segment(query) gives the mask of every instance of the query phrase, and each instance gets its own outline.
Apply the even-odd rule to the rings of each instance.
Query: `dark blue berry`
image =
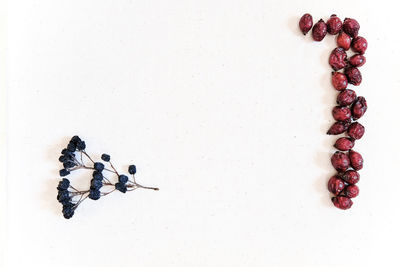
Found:
[[[128,168],[128,172],[131,174],[135,174],[136,172],[136,166],[134,165],[130,165]]]
[[[57,189],[61,191],[63,190],[67,190],[69,188],[70,182],[68,179],[64,178],[59,182]]]
[[[86,145],[84,141],[80,141],[76,144],[76,148],[80,151],[84,150],[86,147]]]
[[[69,219],[74,215],[74,207],[72,203],[66,203],[63,207],[62,211],[64,218]]]
[[[94,171],[92,176],[94,176],[92,177],[96,180],[100,180],[100,182],[103,178],[103,177],[102,173],[98,171]]]
[[[65,190],[59,190],[58,192],[57,199],[59,202],[63,202],[68,201],[70,200],[69,191]]]
[[[110,155],[106,154],[102,154],[101,157],[102,160],[106,162],[109,162],[110,160]]]
[[[120,183],[116,183],[115,186],[116,189],[123,193],[126,193],[127,189],[126,184]]]
[[[119,175],[118,179],[120,183],[124,184],[127,183],[128,179],[129,178],[125,175]]]
[[[94,169],[100,172],[102,172],[104,168],[104,164],[100,162],[95,162],[94,165]]]
[[[69,152],[65,147],[61,152],[61,154],[65,155],[68,151]]]
[[[76,164],[76,163],[71,161],[67,161],[63,163],[64,168],[66,168],[66,169],[74,167]]]
[[[92,189],[99,190],[103,185],[101,180],[92,179],[91,182],[91,186],[90,188]]]
[[[95,189],[91,189],[89,194],[89,198],[94,200],[98,200],[99,199],[101,195],[100,196],[100,191]]]
[[[63,163],[64,162],[68,160],[69,159],[65,156],[63,155],[59,157],[59,161]]]
[[[76,135],[71,138],[70,142],[76,144],[82,140],[79,138],[80,137]]]
[[[62,177],[66,176],[70,174],[70,173],[71,172],[66,169],[61,169],[59,172],[60,176]]]
[[[67,147],[67,150],[71,152],[75,152],[76,150],[76,144],[70,142]]]

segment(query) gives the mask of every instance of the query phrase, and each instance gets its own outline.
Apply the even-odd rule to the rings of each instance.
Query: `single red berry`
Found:
[[[365,56],[358,54],[357,54],[350,57],[349,62],[352,66],[356,67],[360,67],[364,65],[366,61],[366,60]]]
[[[329,63],[334,70],[336,71],[341,69],[347,66],[347,55],[344,49],[340,47],[336,47],[331,53],[329,59]]]
[[[346,50],[350,50],[349,49],[351,45],[351,37],[344,32],[342,30],[337,37],[337,43],[338,47],[340,47]]]
[[[334,13],[328,20],[326,24],[327,24],[327,32],[333,35],[336,35],[341,30],[342,26],[342,22]]]
[[[357,171],[353,170],[347,170],[342,176],[341,178],[346,182],[350,184],[355,184],[359,181],[360,177],[359,173]]]
[[[361,96],[357,98],[351,107],[352,111],[352,115],[353,119],[357,120],[363,116],[367,109],[367,103],[365,98]]]
[[[342,90],[346,89],[346,88],[348,84],[347,76],[345,74],[338,72],[332,72],[332,84],[336,90]]]
[[[339,208],[340,209],[347,210],[345,209],[350,209],[353,203],[351,199],[349,197],[343,196],[339,196],[335,197],[331,197],[333,198],[331,199],[335,207]]]
[[[349,153],[350,163],[352,168],[357,171],[363,168],[363,159],[360,153],[357,152],[353,150],[350,150]]]
[[[328,184],[328,190],[333,194],[336,196],[342,191],[344,190],[345,186],[345,185],[344,181],[339,178],[338,176],[333,176],[329,179]]]
[[[364,126],[356,121],[349,126],[347,131],[349,136],[354,139],[356,140],[361,139],[364,134],[365,130]]]
[[[338,171],[344,172],[345,171],[349,168],[350,164],[350,160],[348,155],[345,153],[338,151],[337,151],[332,155],[331,160],[331,162],[334,168]]]
[[[338,94],[337,99],[337,103],[341,106],[347,106],[352,104],[355,100],[357,96],[356,95],[355,91],[348,89],[346,90],[344,90]]]
[[[321,41],[323,40],[327,33],[327,26],[325,22],[321,19],[314,25],[314,26],[312,29],[312,35],[314,40],[317,41]]]
[[[354,198],[358,196],[359,192],[359,189],[357,185],[348,185],[344,190],[344,195],[350,198]]]
[[[348,128],[350,124],[350,122],[346,121],[338,121],[333,124],[327,132],[328,135],[337,135],[345,132]]]
[[[348,82],[356,86],[360,85],[362,80],[362,76],[360,71],[355,67],[350,67],[345,69],[345,73],[348,79]]]
[[[340,137],[342,138],[337,139],[334,145],[334,147],[338,149],[339,150],[343,151],[347,151],[353,148],[355,143],[353,139],[345,137]]]
[[[300,18],[299,25],[300,29],[304,35],[306,35],[312,27],[313,23],[313,20],[311,15],[307,13]]]
[[[368,45],[367,41],[364,37],[358,36],[353,39],[351,46],[354,52],[361,53],[359,54],[364,54],[366,50]]]
[[[337,106],[332,109],[332,114],[333,118],[337,121],[349,121],[351,118],[351,112],[350,108],[346,107]]]
[[[358,32],[360,28],[360,26],[358,22],[354,19],[349,18],[345,18],[344,22],[342,27],[345,33],[347,33],[350,37],[354,38],[358,36]]]

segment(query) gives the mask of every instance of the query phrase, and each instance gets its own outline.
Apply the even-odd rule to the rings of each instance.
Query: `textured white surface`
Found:
[[[8,2],[7,35],[7,141],[6,210],[7,236],[2,236],[5,252],[4,265],[8,267],[27,266],[285,266],[399,266],[398,248],[400,218],[398,201],[399,175],[399,134],[398,103],[400,95],[398,14],[394,4],[372,1],[286,1],[224,1],[206,0],[89,1],[17,0]],[[355,89],[368,100],[369,110],[361,121],[366,127],[366,135],[355,147],[364,156],[365,166],[361,173],[360,194],[351,210],[342,212],[331,205],[325,183],[334,172],[329,160],[335,138],[324,134],[333,121],[330,114],[336,94],[330,84],[330,70],[326,60],[335,43],[331,35],[320,43],[312,42],[310,35],[303,37],[298,28],[298,19],[305,12],[311,13],[316,21],[321,17],[327,19],[333,12],[342,17],[355,17],[361,24],[360,34],[368,39],[367,64],[361,68],[364,83]],[[137,191],[124,195],[116,193],[97,201],[87,201],[80,206],[72,220],[63,219],[55,196],[59,165],[57,158],[68,137],[76,134],[86,139],[89,152],[98,158],[101,152],[110,152],[117,168],[124,169],[132,162],[138,166],[137,181],[162,188],[159,192]],[[70,179],[84,185],[91,178],[75,174]]]

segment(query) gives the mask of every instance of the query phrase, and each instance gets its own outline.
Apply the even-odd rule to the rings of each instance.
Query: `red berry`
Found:
[[[350,184],[355,184],[359,181],[360,177],[359,173],[357,171],[353,170],[347,170],[342,176],[341,178],[346,182]]]
[[[337,103],[341,106],[347,106],[352,104],[355,100],[356,99],[356,95],[355,91],[348,89],[339,93],[337,97]]]
[[[338,171],[344,172],[345,171],[349,168],[350,164],[350,160],[348,155],[345,153],[338,151],[337,151],[332,155],[331,160],[331,162],[334,168]]]
[[[347,210],[345,209],[350,209],[353,203],[351,199],[349,197],[343,196],[332,197],[332,201],[334,205],[334,206],[340,209]]]
[[[311,15],[307,13],[303,15],[300,20],[299,23],[300,30],[302,31],[304,35],[306,35],[312,27],[313,23],[313,20]]]
[[[360,96],[361,97],[357,97],[356,101],[353,104],[351,108],[352,108],[352,115],[353,119],[357,120],[363,116],[367,109],[367,103],[364,97]]]
[[[342,138],[337,139],[334,145],[334,147],[338,149],[339,150],[343,151],[347,151],[353,148],[355,143],[353,139],[345,137],[340,137]]]
[[[330,192],[336,196],[342,191],[343,191],[345,187],[345,183],[337,176],[332,176],[328,182],[328,189]]]
[[[346,121],[338,121],[333,124],[327,132],[328,135],[337,135],[345,132],[348,128],[350,124],[350,122]]]
[[[344,190],[344,195],[350,198],[354,198],[358,196],[359,192],[359,189],[357,185],[348,185]]]
[[[349,121],[351,118],[351,112],[350,108],[346,107],[337,106],[333,108],[332,113],[333,118],[337,121]]]
[[[365,56],[358,54],[357,54],[350,57],[349,62],[352,66],[356,67],[360,67],[364,65],[366,61],[366,60]]]
[[[351,37],[342,31],[341,31],[337,37],[337,43],[338,47],[340,47],[346,50],[350,50],[349,49],[351,45]]]
[[[333,35],[336,35],[341,30],[342,26],[342,22],[334,13],[328,20],[326,24],[327,24],[327,32]]]
[[[314,40],[317,41],[321,41],[323,40],[327,33],[327,26],[325,22],[321,19],[314,25],[314,26],[312,29],[312,35]]]
[[[357,86],[361,84],[362,79],[361,72],[357,69],[359,68],[354,67],[350,67],[345,69],[345,73],[348,79],[348,82],[352,84]]]
[[[340,91],[346,89],[346,88],[348,84],[347,77],[345,74],[338,72],[332,72],[332,83],[335,89]]]
[[[363,168],[363,159],[360,153],[357,152],[353,150],[350,150],[349,153],[350,163],[352,168],[357,171]]]
[[[356,140],[361,139],[364,134],[365,130],[364,126],[356,121],[349,126],[347,131],[349,136],[354,139]]]
[[[353,50],[354,51],[361,54],[364,54],[366,50],[368,45],[367,41],[364,37],[358,36],[353,39],[351,46]]]
[[[354,19],[349,18],[345,18],[344,22],[343,23],[343,28],[344,32],[348,34],[349,36],[353,38],[357,36],[359,31],[360,27],[359,23]]]
[[[329,59],[329,63],[334,70],[336,71],[341,69],[347,66],[347,55],[344,49],[340,47],[336,47],[331,53]]]

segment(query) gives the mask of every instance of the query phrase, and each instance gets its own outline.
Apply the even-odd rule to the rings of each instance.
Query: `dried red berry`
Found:
[[[347,106],[352,104],[355,100],[356,99],[356,95],[355,91],[348,89],[339,93],[337,97],[337,103],[341,106]]]
[[[358,196],[359,192],[359,189],[357,185],[348,185],[344,190],[344,195],[350,198],[354,198]]]
[[[353,148],[355,143],[353,139],[345,137],[340,137],[342,138],[337,139],[334,145],[334,147],[338,149],[339,150],[343,151],[347,151]]]
[[[314,26],[312,29],[312,35],[314,40],[317,41],[321,41],[323,40],[327,33],[327,26],[325,22],[321,19],[314,25]]]
[[[345,69],[345,73],[348,79],[348,82],[352,84],[357,86],[361,84],[362,78],[361,72],[355,67],[350,67]]]
[[[343,23],[343,28],[344,32],[348,34],[349,36],[353,38],[357,36],[359,31],[360,27],[359,23],[354,19],[349,18],[345,18],[344,22]]]
[[[342,22],[334,13],[328,20],[326,24],[327,24],[327,32],[333,35],[336,35],[341,30],[342,26]]]
[[[356,140],[361,139],[364,134],[365,130],[364,126],[361,124],[357,122],[353,122],[349,127],[347,131],[349,136],[352,138]]]
[[[340,47],[346,50],[350,50],[349,49],[351,45],[351,37],[342,31],[341,31],[337,37],[337,43],[338,47]]]
[[[350,164],[353,169],[357,171],[363,168],[363,159],[360,153],[357,152],[353,150],[350,150],[349,152]]]
[[[312,27],[313,23],[313,20],[311,15],[307,13],[300,18],[299,24],[300,30],[304,33],[302,34],[306,35]]]
[[[328,184],[328,190],[333,194],[336,196],[342,191],[344,190],[345,186],[345,185],[344,181],[339,178],[338,176],[333,176],[329,179]]]
[[[351,108],[352,110],[352,115],[353,119],[357,120],[363,116],[367,109],[367,103],[365,98],[361,96],[359,98],[358,96],[356,100],[353,104]]]
[[[346,182],[350,184],[355,184],[359,181],[360,177],[359,173],[357,171],[353,170],[347,170],[342,176],[341,178]]]
[[[353,203],[351,199],[349,197],[343,196],[339,196],[335,197],[331,197],[333,198],[331,199],[335,207],[339,208],[340,209],[347,210],[345,209],[350,209]]]
[[[349,121],[351,118],[351,112],[350,108],[347,107],[337,106],[332,109],[332,114],[333,118],[337,121]]]
[[[344,49],[340,47],[336,47],[331,53],[329,59],[329,63],[334,70],[336,71],[341,69],[347,66],[347,55]]]
[[[328,135],[337,135],[345,132],[348,128],[350,124],[350,122],[346,121],[338,121],[333,124],[327,132]]]
[[[358,54],[357,54],[350,57],[349,62],[352,66],[357,67],[363,66],[365,64],[366,60],[365,56]]]
[[[344,172],[345,171],[349,168],[350,164],[350,160],[348,155],[345,153],[338,151],[337,151],[332,155],[331,160],[331,162],[334,168],[338,171]]]
[[[354,51],[361,54],[364,54],[366,50],[368,45],[367,41],[364,37],[358,36],[353,39],[351,46],[353,50]]]
[[[348,84],[347,76],[345,74],[338,72],[332,72],[332,84],[336,90],[342,90],[346,89],[346,88]]]

